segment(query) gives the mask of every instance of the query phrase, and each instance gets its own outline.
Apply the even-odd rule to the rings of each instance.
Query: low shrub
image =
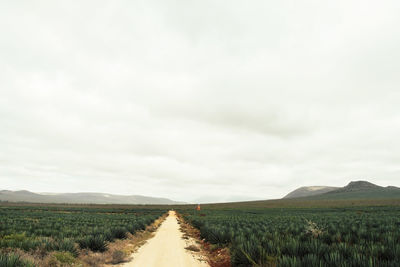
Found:
[[[56,260],[62,264],[67,264],[71,265],[71,264],[75,263],[76,260],[73,255],[69,252],[55,252],[53,255],[53,256]]]

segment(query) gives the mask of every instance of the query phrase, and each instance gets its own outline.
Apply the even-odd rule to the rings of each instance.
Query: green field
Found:
[[[298,202],[302,208],[287,208],[286,206],[296,205],[294,201],[281,201],[282,207],[276,207],[277,202],[273,202],[274,208],[261,208],[262,202],[248,202],[248,207],[244,208],[247,203],[241,203],[237,209],[228,204],[206,206],[199,212],[192,210],[180,210],[186,220],[200,230],[202,238],[216,246],[230,248],[232,266],[399,266],[400,260],[400,206],[370,206],[344,207],[344,202],[336,202],[336,207],[311,207],[321,205],[320,202],[305,208],[305,202]],[[329,206],[334,206],[335,202],[328,202]],[[348,206],[352,206],[352,202],[347,202]]]
[[[77,257],[86,251],[102,252],[107,249],[109,243],[125,237],[128,232],[133,233],[142,230],[169,209],[177,209],[187,221],[200,230],[201,236],[215,248],[228,247],[232,266],[399,266],[400,258],[400,199],[317,200],[275,200],[201,205],[202,211],[195,211],[195,205],[145,206],[113,205],[49,205],[0,203],[0,266],[32,266],[13,264],[5,265],[13,261],[18,262],[18,255],[13,252],[24,251],[30,254],[43,256],[56,251],[64,254],[56,255],[64,258]]]
[[[48,206],[32,205],[28,206],[14,205],[2,205],[0,208],[0,248],[2,252],[1,258],[4,262],[11,257],[7,251],[11,249],[18,249],[35,254],[41,254],[45,255],[53,251],[69,252],[75,258],[81,250],[85,249],[93,251],[104,252],[107,248],[107,244],[117,239],[125,238],[128,232],[133,234],[138,231],[143,230],[156,219],[166,212],[167,209],[147,208],[140,207],[96,206],[89,207],[85,206],[66,206],[56,205]],[[4,266],[1,261],[0,259],[0,266]]]

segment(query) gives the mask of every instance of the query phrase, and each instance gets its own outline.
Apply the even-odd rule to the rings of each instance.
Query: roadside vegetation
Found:
[[[0,206],[0,266],[37,266],[44,264],[51,266],[63,266],[86,265],[78,258],[88,258],[88,255],[106,252],[112,244],[119,240],[123,240],[137,233],[142,232],[165,213],[167,209],[127,208],[117,208],[112,206],[105,208],[87,207],[37,206]],[[122,261],[123,252],[113,252],[112,261]]]
[[[58,205],[18,204],[6,203],[0,204],[0,266],[102,266],[106,263],[113,264],[124,262],[146,239],[150,238],[165,216],[168,209],[175,209],[180,213],[181,227],[185,234],[201,240],[196,246],[207,257],[212,267],[245,266],[389,266],[399,266],[400,258],[400,199],[391,200],[365,200],[329,201],[281,200],[202,205],[201,210],[196,212],[194,205],[155,206],[103,205]],[[187,250],[195,250],[192,246]]]
[[[34,265],[32,262],[24,260],[22,260],[20,255],[12,253],[4,253],[0,254],[0,266],[5,267],[12,267],[16,266],[21,267],[33,267]]]
[[[189,210],[180,210],[185,220],[201,231],[199,236],[214,247],[229,247],[232,266],[392,266],[398,266],[400,261],[400,207],[396,206],[333,208],[299,208],[243,209],[219,209],[214,206],[212,210],[206,209],[201,211]]]

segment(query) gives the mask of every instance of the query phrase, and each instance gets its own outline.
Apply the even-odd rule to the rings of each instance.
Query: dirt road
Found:
[[[133,259],[131,262],[126,263],[121,266],[130,267],[206,267],[210,266],[206,262],[197,260],[197,257],[184,248],[189,244],[182,238],[183,234],[179,229],[179,226],[176,215],[174,211],[170,211],[169,215],[156,232],[154,237],[150,239],[147,243],[140,247],[138,251],[132,255]]]

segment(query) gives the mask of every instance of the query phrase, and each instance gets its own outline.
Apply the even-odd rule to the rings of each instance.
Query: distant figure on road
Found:
[[[196,210],[199,211],[201,210],[200,205],[201,204],[198,204]]]

